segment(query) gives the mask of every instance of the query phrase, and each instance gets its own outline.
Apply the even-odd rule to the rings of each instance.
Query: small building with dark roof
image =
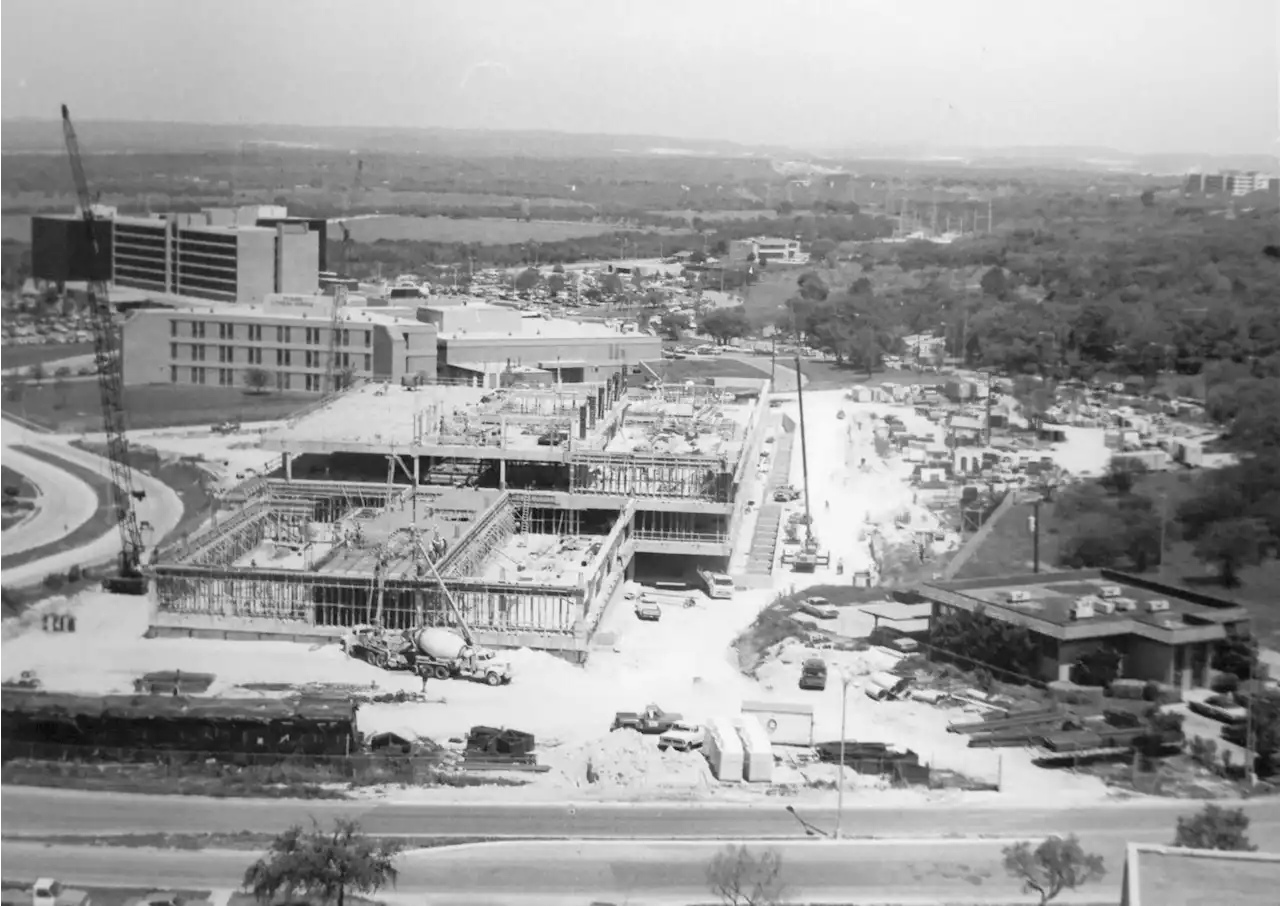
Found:
[[[1245,608],[1220,598],[1116,571],[1103,569],[1064,571],[1005,577],[991,577],[921,585],[915,591],[932,604],[931,627],[936,626],[939,618],[951,611],[982,612],[986,617],[1025,626],[1032,631],[1039,645],[1039,679],[1046,681],[1069,680],[1072,667],[1081,657],[1106,646],[1122,654],[1120,677],[1161,682],[1187,688],[1208,686],[1214,649],[1223,639],[1246,631],[1251,617]]]

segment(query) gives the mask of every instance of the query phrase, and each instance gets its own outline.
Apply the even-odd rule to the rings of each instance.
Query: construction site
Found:
[[[263,449],[279,451],[283,461],[277,477],[255,477],[224,498],[224,507],[201,530],[157,551],[150,566],[158,605],[151,634],[274,637],[337,637],[354,625],[371,624],[391,629],[468,623],[481,645],[551,651],[580,662],[608,601],[624,578],[692,576],[698,569],[727,570],[745,501],[739,491],[767,433],[767,381],[732,390],[690,385],[628,390],[620,373],[603,384],[485,390],[470,387],[365,385],[303,414],[262,441]],[[451,594],[460,614],[449,613],[445,595]]]

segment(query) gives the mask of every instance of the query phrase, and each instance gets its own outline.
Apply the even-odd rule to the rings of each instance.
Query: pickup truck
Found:
[[[700,725],[682,722],[677,722],[670,729],[659,736],[657,747],[661,752],[671,748],[678,752],[694,751],[702,748],[705,738],[705,729]]]
[[[658,705],[649,705],[641,712],[617,712],[611,727],[611,731],[622,729],[634,730],[646,735],[659,735],[670,730],[682,721],[682,715],[674,713],[664,712]]]

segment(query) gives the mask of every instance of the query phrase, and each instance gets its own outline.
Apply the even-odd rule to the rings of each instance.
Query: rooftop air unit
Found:
[[[1152,613],[1163,612],[1168,611],[1170,607],[1170,603],[1167,599],[1161,598],[1154,598],[1146,601],[1146,611]]]
[[[1106,599],[1116,598],[1120,596],[1122,591],[1120,587],[1115,585],[1102,586],[1098,589],[1097,596]]]
[[[1116,610],[1122,612],[1133,611],[1137,609],[1137,602],[1134,598],[1120,597],[1111,600]]]
[[[1099,599],[1094,605],[1098,613],[1106,615],[1110,615],[1114,614],[1116,607],[1114,600]]]
[[[1095,599],[1087,596],[1078,598],[1073,603],[1071,609],[1071,618],[1074,620],[1079,620],[1091,618],[1095,615]]]
[[[1023,589],[1019,589],[1008,592],[1007,599],[1009,603],[1024,603],[1030,601],[1030,595],[1028,591]]]
[[[1162,619],[1158,622],[1163,628],[1170,629],[1174,629],[1179,628],[1184,625],[1183,621],[1177,617],[1167,617]]]

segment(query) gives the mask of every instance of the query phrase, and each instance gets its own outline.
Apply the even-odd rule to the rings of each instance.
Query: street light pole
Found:
[[[839,752],[839,759],[840,763],[838,781],[837,811],[834,836],[837,840],[841,838],[845,779],[847,692],[851,678],[842,669],[840,673],[841,687],[841,722]]]

